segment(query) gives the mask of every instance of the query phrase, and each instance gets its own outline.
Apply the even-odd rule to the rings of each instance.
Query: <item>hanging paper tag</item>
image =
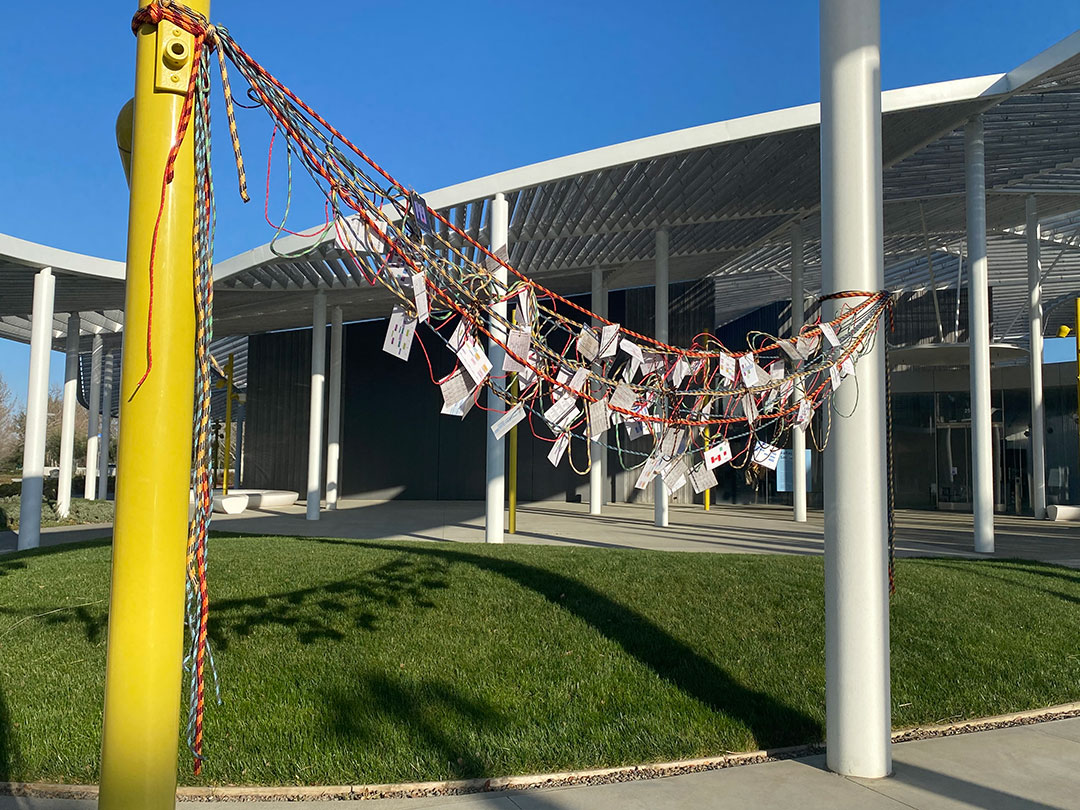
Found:
[[[600,348],[599,340],[595,332],[589,326],[583,326],[577,338],[577,349],[580,355],[588,362],[592,362],[597,358]]]
[[[733,356],[724,353],[720,353],[717,358],[718,362],[718,370],[721,376],[730,383],[734,383],[736,376],[736,362]]]
[[[620,343],[618,338],[620,326],[619,324],[614,323],[606,325],[601,328],[599,358],[603,359],[615,355]]]
[[[835,365],[831,365],[829,371],[832,391],[836,391],[839,387],[841,383],[841,378],[838,367]]]
[[[658,463],[658,459],[651,454],[646,460],[642,467],[638,478],[635,484],[635,489],[645,489],[656,475],[656,467]]]
[[[569,444],[570,436],[569,432],[563,432],[556,440],[553,446],[547,455],[548,461],[557,468]]]
[[[430,213],[426,204],[422,197],[414,191],[410,193],[410,208],[414,219],[422,234],[431,234],[433,230],[433,225]]]
[[[667,467],[662,476],[671,491],[677,490],[685,485],[688,472],[687,464],[682,459],[678,459]]]
[[[517,404],[490,426],[495,439],[501,439],[517,424],[525,418],[526,414],[524,405]]]
[[[463,370],[457,369],[444,381],[440,385],[444,403],[440,413],[464,417],[475,401],[474,393],[475,387]]]
[[[797,419],[798,426],[804,430],[811,418],[812,414],[812,408],[810,403],[807,399],[802,399],[799,404]]]
[[[594,440],[610,427],[610,412],[608,408],[609,401],[607,395],[588,404],[589,437]]]
[[[841,377],[847,377],[855,374],[855,367],[851,355],[848,355],[843,358],[840,364],[840,369]]]
[[[777,342],[778,347],[796,364],[800,359],[800,355],[794,343],[791,340],[781,339]]]
[[[492,368],[492,364],[478,342],[470,337],[458,351],[457,355],[471,377],[478,385],[483,383]]]
[[[832,324],[823,320],[819,325],[821,333],[832,347],[838,347],[840,343]]]
[[[569,413],[573,410],[576,402],[576,396],[566,391],[555,403],[546,410],[543,415],[545,420],[552,424],[557,424]]]
[[[770,364],[768,368],[769,377],[774,381],[779,381],[783,379],[785,374],[785,365],[783,359],[777,359]]]
[[[469,332],[471,325],[467,319],[462,317],[455,328],[448,342],[449,348],[456,353],[460,350],[469,336]]]
[[[632,441],[644,437],[648,431],[644,422],[631,418],[624,422],[628,439]]]
[[[694,467],[689,473],[691,485],[697,495],[707,490],[717,485],[717,480],[711,468],[702,463]]]
[[[532,309],[530,288],[526,285],[518,294],[518,311],[519,325],[523,325],[527,327],[531,327],[534,313]]]
[[[413,274],[411,280],[417,315],[418,322],[424,322],[428,321],[430,313],[427,291],[426,276],[421,273]]]
[[[403,360],[408,360],[410,353],[417,321],[407,315],[405,311],[396,305],[392,311],[382,350]]]
[[[621,382],[615,389],[610,398],[610,407],[628,411],[632,410],[636,401],[636,395],[631,387]]]
[[[801,334],[796,338],[796,350],[804,360],[810,360],[813,355],[817,350],[820,340],[817,335]]]
[[[752,458],[753,462],[772,470],[776,470],[781,453],[781,449],[765,442],[757,441],[755,444]]]
[[[755,362],[752,353],[739,356],[738,361],[739,367],[744,386],[751,387],[759,384],[758,372],[758,367]]]
[[[706,449],[704,453],[704,463],[710,471],[730,461],[732,457],[732,454],[729,442],[725,440],[721,440],[718,444]]]
[[[531,337],[529,332],[523,329],[511,328],[508,333],[507,340],[507,351],[504,356],[502,371],[519,372],[525,371],[527,367],[514,358],[514,355],[527,361],[530,353]]]
[[[577,393],[581,393],[588,379],[588,370],[584,368],[578,368],[567,384],[570,389]]]
[[[759,416],[755,399],[753,395],[748,393],[741,398],[744,415],[748,422],[752,423],[758,420]]]
[[[673,385],[677,388],[681,387],[686,378],[691,372],[691,368],[688,362],[681,356],[680,356],[673,367],[671,377]]]

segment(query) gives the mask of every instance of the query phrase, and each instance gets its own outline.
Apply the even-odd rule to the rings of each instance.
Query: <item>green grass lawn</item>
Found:
[[[44,498],[42,502],[42,527],[102,523],[111,523],[114,516],[114,503],[110,501],[87,500],[79,498],[71,498],[69,513],[67,517],[60,517],[57,511],[57,503],[55,499]],[[0,496],[0,531],[5,530],[17,531],[19,526],[20,508],[20,495]]]
[[[181,755],[181,780],[191,783],[338,784],[498,775],[663,760],[818,741],[823,737],[824,706],[822,561],[813,557],[693,554],[620,550],[232,537],[220,536],[210,543],[211,635],[220,671],[223,705],[208,708],[205,775],[194,781],[186,752]],[[1080,698],[1080,571],[1017,561],[900,561],[892,613],[893,717],[897,727],[1039,707]],[[96,782],[104,666],[109,547],[95,544],[0,557],[0,779]]]

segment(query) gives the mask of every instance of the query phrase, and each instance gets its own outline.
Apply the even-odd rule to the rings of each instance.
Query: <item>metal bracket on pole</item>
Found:
[[[169,22],[164,21],[158,25],[156,37],[157,55],[155,77],[155,90],[186,95],[190,81],[192,65],[192,55],[194,48],[194,36]]]

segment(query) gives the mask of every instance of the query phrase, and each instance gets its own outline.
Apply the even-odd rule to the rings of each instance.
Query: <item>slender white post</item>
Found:
[[[491,430],[492,425],[500,418],[505,405],[493,391],[489,391],[487,416],[486,451],[485,540],[489,543],[504,543],[505,505],[505,439],[496,439]],[[493,253],[508,245],[508,205],[503,193],[497,193],[490,203],[490,249]],[[505,301],[493,305],[488,329],[505,344],[506,338],[507,305]],[[491,374],[495,377],[503,375],[502,367],[505,355],[504,349],[490,339],[488,347],[488,355],[493,367]],[[507,282],[507,270],[500,265],[495,273],[501,291],[505,291]],[[492,386],[502,390],[506,387],[504,382],[492,379]]]
[[[1029,297],[1029,338],[1031,417],[1030,427],[1031,449],[1031,500],[1035,518],[1042,519],[1046,516],[1045,444],[1046,440],[1043,382],[1043,335],[1041,290],[1040,240],[1041,236],[1035,195],[1028,195],[1026,202],[1026,227]]]
[[[98,452],[100,441],[100,418],[103,342],[100,334],[95,334],[92,341],[88,425],[88,438],[86,452],[86,465],[84,489],[84,498],[88,500],[97,500],[97,486]]]
[[[791,225],[791,248],[792,254],[791,277],[792,290],[791,311],[791,331],[793,336],[798,334],[803,325],[805,316],[804,307],[805,300],[803,270],[803,233],[801,223],[797,222]],[[806,443],[804,430],[797,426],[792,430],[792,455],[793,521],[798,522],[805,522],[807,518],[806,489],[805,448]],[[802,398],[803,388],[799,380],[794,394],[797,399]]]
[[[65,381],[63,390],[61,432],[60,461],[57,501],[57,512],[62,517],[68,517],[70,510],[74,452],[74,430],[77,398],[78,365],[79,353],[80,319],[79,313],[69,313],[66,334]]]
[[[604,503],[604,496],[607,483],[606,466],[607,457],[606,440],[606,431],[591,443],[591,465],[589,475],[589,506],[591,515],[601,515]],[[591,310],[598,316],[607,318],[607,292],[604,282],[603,270],[597,267],[592,269],[591,282]],[[598,327],[600,323],[599,318],[593,318],[593,325]]]
[[[111,440],[112,417],[111,413],[114,388],[114,356],[110,353],[104,357],[102,393],[102,407],[98,469],[99,480],[98,485],[98,497],[102,500],[108,500],[109,496],[108,488],[109,478],[109,455]]]
[[[986,236],[986,210],[983,124],[981,116],[976,116],[964,127],[968,258],[970,385],[972,428],[972,487],[974,518],[974,548],[977,553],[994,553],[994,475],[992,441],[990,364],[989,287]]]
[[[313,322],[309,424],[308,468],[306,500],[306,520],[315,521],[319,519],[321,494],[323,425],[323,414],[325,395],[326,349],[326,291],[320,290],[315,293],[313,301]]]
[[[872,349],[857,362],[857,381],[847,380],[833,396],[832,434],[824,457],[827,767],[841,775],[869,778],[885,777],[891,772],[889,637],[888,623],[886,473],[883,324]],[[821,0],[821,153],[823,294],[852,290],[878,291],[884,288],[880,76],[880,11],[878,3],[861,0]],[[828,301],[824,317],[834,317],[839,305]]]
[[[49,363],[51,347],[55,279],[50,268],[44,268],[36,274],[34,283],[30,354],[20,506],[20,523],[17,545],[18,550],[34,548],[39,546],[43,487],[45,441],[47,422]]]
[[[331,309],[330,373],[329,382],[328,430],[326,476],[326,500],[328,510],[336,510],[339,497],[341,408],[342,338],[342,311],[340,306],[336,306]]]
[[[665,229],[657,229],[655,237],[655,338],[661,342],[668,342],[669,292],[669,232]],[[668,487],[659,475],[654,480],[654,524],[659,527],[667,527],[669,523]]]

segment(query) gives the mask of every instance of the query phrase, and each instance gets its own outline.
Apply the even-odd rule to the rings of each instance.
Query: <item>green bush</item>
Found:
[[[112,522],[114,514],[114,506],[112,501],[94,501],[72,498],[68,518],[61,518],[57,511],[57,502],[52,499],[44,499],[42,505],[42,527],[53,526],[107,523]],[[0,498],[0,529],[17,531],[19,526],[20,498],[17,494]]]

